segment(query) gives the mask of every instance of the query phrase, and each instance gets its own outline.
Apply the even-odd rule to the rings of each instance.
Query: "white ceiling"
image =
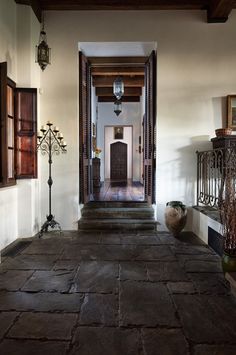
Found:
[[[113,57],[122,56],[148,56],[152,50],[156,50],[156,42],[80,42],[78,46],[81,51],[87,56],[101,56],[110,57],[115,56]]]

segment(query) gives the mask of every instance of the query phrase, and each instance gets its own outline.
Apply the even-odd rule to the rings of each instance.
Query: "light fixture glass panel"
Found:
[[[114,96],[118,99],[116,100],[120,100],[121,98],[124,94],[124,84],[121,77],[119,76],[118,76],[113,83],[113,92]]]

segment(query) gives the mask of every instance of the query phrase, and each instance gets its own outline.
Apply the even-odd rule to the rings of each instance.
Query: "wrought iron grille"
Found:
[[[228,175],[233,176],[235,186],[236,182],[236,147],[229,147],[231,148],[209,150],[207,151],[197,152],[197,205],[201,204],[212,207],[218,209],[219,197],[219,192],[224,184],[225,179]]]

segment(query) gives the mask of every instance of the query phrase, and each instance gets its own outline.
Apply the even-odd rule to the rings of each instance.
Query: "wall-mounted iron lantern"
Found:
[[[51,47],[50,49],[47,43],[47,37],[46,33],[44,29],[44,20],[42,23],[42,29],[40,33],[38,46],[37,44],[36,49],[36,58],[35,60],[39,65],[42,70],[44,70],[48,64],[51,64]]]

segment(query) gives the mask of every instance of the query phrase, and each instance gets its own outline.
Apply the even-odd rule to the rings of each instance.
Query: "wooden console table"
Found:
[[[96,188],[100,187],[101,184],[100,179],[100,168],[101,162],[100,158],[96,158],[96,157],[92,159],[92,175],[93,183],[93,187]]]

